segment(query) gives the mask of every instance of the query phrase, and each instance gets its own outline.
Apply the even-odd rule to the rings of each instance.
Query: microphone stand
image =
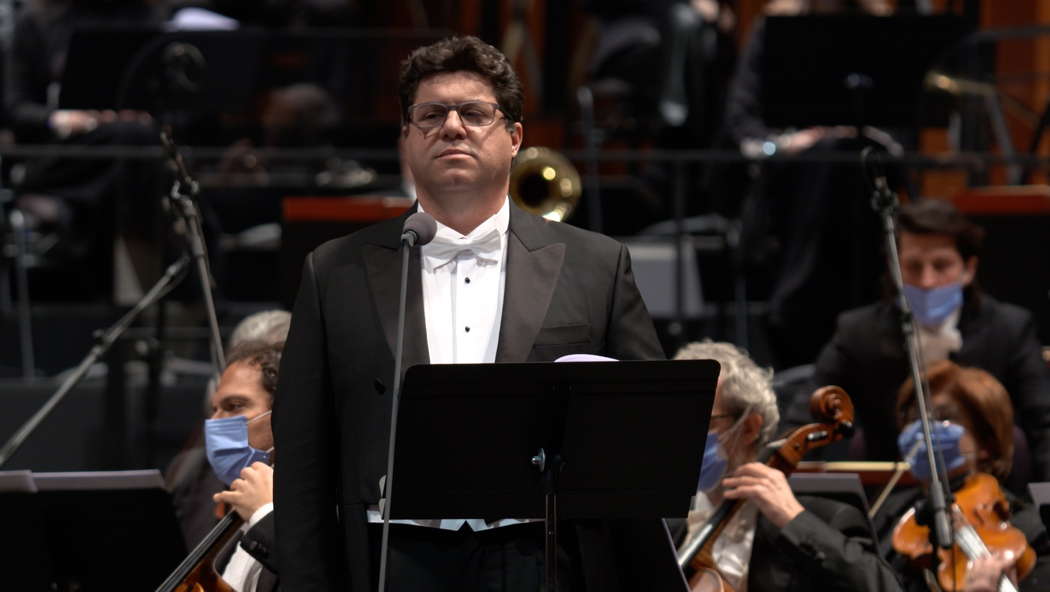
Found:
[[[200,212],[195,199],[199,192],[199,185],[189,174],[182,157],[172,138],[170,126],[166,126],[160,135],[162,143],[174,168],[176,177],[168,197],[173,209],[182,217],[187,234],[187,241],[191,256],[195,262],[209,327],[211,356],[217,377],[225,367],[223,348],[212,291],[213,280],[209,267],[207,253],[202,229]]]
[[[872,206],[882,218],[888,266],[896,294],[901,330],[913,380],[927,458],[931,471],[928,493],[929,506],[932,511],[936,544],[944,548],[951,547],[951,529],[947,514],[947,499],[942,479],[945,469],[933,447],[930,425],[928,385],[922,371],[921,353],[918,342],[917,327],[910,307],[904,294],[895,223],[899,202],[897,195],[889,189],[886,178],[881,172],[881,167],[870,146],[861,151],[861,167],[866,171],[871,167],[874,171],[871,177],[873,187]]]
[[[0,468],[5,464],[29,436],[82,378],[90,368],[115,342],[141,313],[173,289],[184,276],[189,264],[189,256],[184,254],[176,262],[169,266],[163,275],[138,303],[105,332],[96,332],[96,342],[87,355],[75,369],[62,383],[58,389],[33,416],[28,419],[0,449]]]
[[[387,470],[380,497],[383,523],[378,584],[377,592],[384,592],[386,581],[389,543],[390,509],[392,499],[393,479],[397,422],[401,385],[401,370],[403,359],[404,328],[407,304],[407,284],[410,254],[418,236],[413,233],[403,233],[402,238],[402,253],[397,335],[395,350],[395,361],[393,383]]]

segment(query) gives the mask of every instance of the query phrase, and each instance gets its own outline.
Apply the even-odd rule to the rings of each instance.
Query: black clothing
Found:
[[[374,589],[365,509],[378,503],[380,476],[385,473],[391,398],[388,386],[392,376],[400,275],[400,234],[408,214],[324,244],[307,257],[281,368],[279,390],[290,395],[275,397],[273,428],[281,459],[275,478],[280,571],[287,586],[298,591],[338,589],[360,591]],[[590,353],[628,360],[664,358],[652,324],[636,286],[626,248],[612,239],[528,214],[512,204],[507,236],[505,297],[495,362],[550,361],[570,353]],[[662,522],[575,524],[589,589],[674,589],[674,583],[653,582],[653,575],[675,570],[672,550]],[[419,251],[414,251],[410,259],[404,367],[428,362]],[[592,586],[589,565],[604,559],[602,569],[617,565],[622,573],[607,576],[608,585]],[[636,546],[648,546],[656,564],[639,565],[650,558],[622,557]]]
[[[898,432],[895,414],[897,392],[910,373],[896,306],[887,300],[841,314],[835,335],[822,351],[815,366],[813,386],[836,385],[843,387],[853,400],[858,424],[862,426],[867,460],[896,460],[899,455],[896,442]],[[998,301],[984,294],[966,296],[957,326],[962,338],[962,348],[949,357],[959,365],[981,368],[999,380],[1009,393],[1015,409],[1015,420],[1027,437],[1033,460],[1033,474],[1036,480],[1050,479],[1050,385],[1031,314],[1021,308]],[[809,423],[808,400],[800,396],[792,404],[785,418],[786,426],[791,427]]]
[[[386,589],[390,592],[444,592],[448,590],[467,590],[480,592],[529,591],[542,589],[544,580],[544,536],[542,523],[528,523],[475,532],[465,525],[458,531],[453,531],[396,524],[391,524]],[[559,560],[558,589],[568,592],[576,592],[584,589],[580,579],[579,556],[573,529],[559,531]],[[374,573],[378,572],[382,524],[369,524],[369,535]],[[563,531],[568,537],[560,536]]]
[[[279,579],[276,572],[274,559],[272,555],[274,548],[274,512],[270,512],[249,529],[235,537],[219,554],[216,559],[216,567],[221,574],[239,544],[253,559],[259,562],[262,566],[255,588],[255,592],[274,592],[278,589]]]
[[[880,278],[885,268],[881,224],[870,206],[871,189],[859,164],[820,162],[773,162],[763,163],[741,209],[742,230],[741,247],[745,260],[772,276],[773,283],[769,299],[768,332],[775,365],[782,368],[810,363],[833,332],[836,314],[879,297]],[[763,93],[762,84],[764,19],[755,23],[731,83],[725,116],[728,135],[741,149],[746,141],[772,143],[777,132],[763,118]],[[813,155],[832,152],[859,153],[864,147],[878,144],[867,138],[828,136],[803,151]]]
[[[14,36],[10,107],[13,127],[19,142],[42,142],[56,139],[47,121],[56,107],[50,94],[53,85],[60,83],[72,34],[76,26],[104,24],[110,26],[153,26],[161,24],[162,13],[155,7],[139,2],[83,3],[55,0],[40,3],[39,7],[27,9],[17,21]]]
[[[861,511],[850,505],[821,497],[801,496],[798,501],[807,509],[778,531],[774,525],[760,515],[758,520],[748,579],[748,591],[836,590],[847,591],[900,590],[900,584],[895,574],[886,563],[878,557],[876,545],[872,539],[870,523]]]
[[[798,500],[806,510],[780,530],[759,513],[749,566],[747,588],[749,592],[773,592],[821,590],[838,590],[854,592],[889,591],[901,590],[898,579],[887,563],[880,559],[869,521],[859,509],[846,503],[815,496],[798,496]]]

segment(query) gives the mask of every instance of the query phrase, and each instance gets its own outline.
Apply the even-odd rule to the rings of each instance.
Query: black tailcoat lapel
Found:
[[[495,362],[513,363],[526,361],[552,301],[564,261],[565,247],[564,242],[554,242],[544,234],[544,221],[527,214],[512,203],[508,238],[506,279],[500,332]]]
[[[398,218],[399,223],[391,224],[390,230],[374,243],[363,246],[363,258],[366,265],[370,291],[391,355],[395,353],[397,334],[397,326],[402,259],[400,247],[400,233],[405,217],[414,212],[413,207],[406,215]],[[402,367],[406,369],[414,365],[429,363],[422,293],[420,249],[414,248],[410,252],[407,280],[408,287],[407,294],[403,359]]]

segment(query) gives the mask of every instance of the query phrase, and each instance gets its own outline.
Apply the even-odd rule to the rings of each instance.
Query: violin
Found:
[[[1009,505],[995,477],[985,473],[976,472],[967,477],[962,488],[954,494],[955,498],[950,510],[953,533],[953,546],[937,549],[938,565],[936,579],[941,588],[946,591],[955,591],[962,587],[971,561],[998,553],[1014,560],[1012,570],[1020,581],[1033,570],[1036,559],[1035,551],[1028,545],[1025,535],[1009,523]],[[893,549],[926,568],[932,560],[933,552],[929,528],[918,523],[914,507],[903,516],[894,529],[892,537]],[[999,592],[1016,592],[1017,588],[1011,579],[1005,576],[1000,579],[998,588]]]
[[[852,434],[854,415],[853,405],[848,395],[842,388],[835,386],[826,386],[816,390],[810,397],[810,412],[819,423],[808,424],[797,429],[785,438],[772,444],[778,447],[765,464],[789,475],[807,452],[839,440]],[[718,570],[713,557],[714,543],[732,518],[745,504],[747,500],[724,500],[691,542],[678,555],[678,563],[688,577],[690,591],[733,592],[732,588]]]

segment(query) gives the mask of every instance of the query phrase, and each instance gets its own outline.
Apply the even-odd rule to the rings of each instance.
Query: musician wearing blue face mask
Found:
[[[946,201],[927,199],[902,206],[898,218],[898,243],[905,296],[914,315],[924,365],[948,359],[960,365],[981,368],[1001,382],[1009,394],[1032,453],[1032,467],[1022,467],[1031,480],[1050,480],[1050,387],[1032,315],[1022,308],[998,301],[980,290],[975,281],[984,232]],[[864,446],[851,446],[851,450],[859,460],[897,460],[893,394],[910,374],[900,323],[900,313],[894,299],[887,298],[880,302],[841,314],[836,332],[816,361],[812,385],[836,384],[844,388],[853,400]],[[786,424],[796,426],[807,422],[808,402],[797,398],[785,414]]]
[[[269,553],[274,548],[273,503],[273,470],[270,466],[274,458],[273,437],[270,425],[271,413],[283,343],[247,342],[229,351],[227,365],[211,398],[212,416],[205,421],[204,431],[207,458],[219,479],[230,488],[214,495],[214,501],[227,505],[244,519],[245,523],[236,542],[221,553],[217,565],[221,570],[221,577],[238,592],[269,591],[276,589],[278,577]]]
[[[1005,520],[1021,531],[1036,554],[1034,568],[1017,582],[1020,592],[1047,590],[1050,585],[1050,542],[1037,510],[1008,489],[1006,479],[1014,468],[1014,412],[1003,384],[981,369],[962,367],[945,359],[931,365],[924,374],[929,386],[932,441],[946,468],[950,490],[957,491],[972,483],[967,480],[979,472],[999,482],[1009,507]],[[900,387],[895,406],[896,424],[900,430],[897,441],[901,457],[911,462],[911,470],[921,487],[898,487],[879,508],[873,519],[884,555],[902,575],[906,590],[928,590],[922,570],[892,548],[894,529],[908,510],[914,507],[921,521],[929,522],[924,487],[932,477],[917,411],[913,382],[909,379]],[[955,586],[962,592],[997,591],[1000,576],[1006,574],[1016,581],[1018,574],[1012,571],[1017,557],[994,555],[976,560],[966,571],[965,578]]]
[[[897,579],[887,564],[879,559],[865,518],[857,508],[841,502],[813,496],[795,497],[783,472],[756,461],[777,430],[779,416],[772,386],[772,372],[758,367],[744,351],[729,343],[691,343],[678,352],[675,359],[715,359],[721,368],[707,434],[697,493],[685,527],[671,519],[667,523],[684,549],[715,512],[723,500],[746,499],[744,507],[731,518],[713,545],[712,558],[723,579],[735,590],[761,591],[828,590],[856,591],[899,590]]]

